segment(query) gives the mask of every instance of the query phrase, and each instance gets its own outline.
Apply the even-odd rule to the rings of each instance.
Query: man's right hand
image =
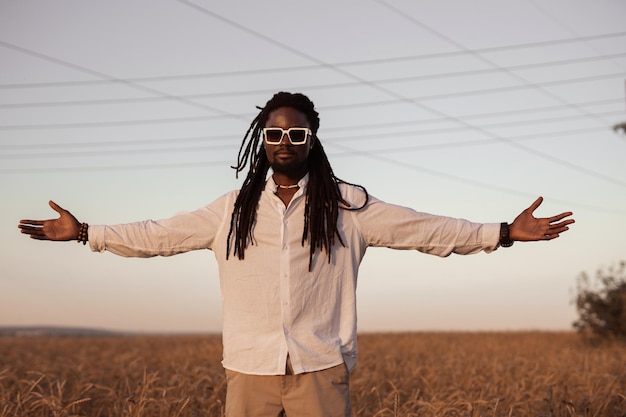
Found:
[[[52,201],[49,201],[49,206],[61,216],[57,219],[41,220],[20,220],[18,227],[21,231],[21,233],[29,235],[33,239],[43,240],[62,241],[77,240],[81,226],[77,219],[68,211],[62,208]]]

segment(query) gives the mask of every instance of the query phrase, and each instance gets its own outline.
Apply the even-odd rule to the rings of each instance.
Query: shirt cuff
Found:
[[[488,251],[493,251],[499,248],[500,235],[500,227],[501,227],[500,223],[489,223],[484,225],[483,236],[485,244],[489,246]]]
[[[88,236],[90,249],[94,252],[103,252],[106,250],[105,237],[105,230],[106,226],[102,225],[90,225],[88,229]]]

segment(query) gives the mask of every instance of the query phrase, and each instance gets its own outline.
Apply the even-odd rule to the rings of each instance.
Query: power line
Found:
[[[559,19],[551,13],[550,13],[543,7],[539,5],[536,1],[530,0],[529,3],[543,15],[551,20],[564,29],[572,34],[576,37],[579,36],[576,32],[566,25]],[[589,40],[582,41],[588,48],[592,50],[597,54],[599,49],[594,47],[589,44]],[[623,70],[625,67],[618,65],[613,61],[609,59],[616,68]]]
[[[54,57],[0,40],[0,45],[43,60],[88,74],[103,79],[116,82],[140,91],[155,95],[169,100],[173,100],[198,108],[211,111],[227,117],[236,117],[233,115],[220,109],[190,101],[184,98],[162,92],[162,91],[141,85],[135,82],[113,77],[107,74]]]
[[[83,171],[109,171],[113,170],[117,171],[126,170],[150,170],[159,169],[157,170],[176,168],[199,168],[225,165],[229,167],[232,161],[207,161],[205,162],[189,163],[149,164],[141,165],[137,164],[123,165],[96,165],[73,167],[64,166],[60,167],[12,168],[4,168],[0,169],[0,174],[27,174],[56,173]]]
[[[276,41],[250,29],[207,10],[207,9],[185,1],[181,0],[180,1],[228,23],[271,43],[298,55],[302,56],[319,64],[323,64],[338,72],[348,76],[366,85],[368,85],[404,101],[416,104],[425,109],[437,114],[445,119],[458,122],[472,129],[524,151],[551,161],[571,168],[573,165],[547,154],[526,147],[493,134],[457,118],[451,117],[413,100],[409,100],[389,90],[383,88],[373,82],[364,80],[350,73],[328,65],[317,59],[292,48],[282,43]],[[49,60],[67,65],[66,61],[61,61],[51,57],[35,53],[36,56],[42,56]],[[87,70],[100,76],[107,75],[90,70]],[[48,129],[53,126],[57,127],[60,125],[48,125]],[[582,173],[587,171],[580,167]],[[26,128],[33,128],[32,124]],[[127,120],[121,123],[129,123]],[[69,126],[68,124],[63,126]],[[84,124],[79,125],[84,126]]]
[[[410,102],[408,99],[387,89],[382,88],[374,82],[361,79],[355,75],[328,64],[326,64],[314,57],[300,53],[299,55],[315,61],[344,75],[350,76],[353,79],[364,85],[369,86],[403,101]],[[463,121],[457,118],[451,117],[442,112],[439,112],[420,103],[413,103],[417,104],[424,109],[440,115],[445,119],[463,123]],[[293,53],[297,53],[297,51],[289,46],[276,41],[263,35],[261,35],[264,40],[272,41],[276,45],[284,47]],[[501,141],[506,139],[491,134],[492,139]],[[478,131],[480,129],[465,123],[463,124]],[[258,32],[251,31],[251,33],[260,35]],[[484,131],[481,133],[490,134]],[[237,25],[241,28],[243,26]]]
[[[572,28],[565,24],[559,19],[551,13],[548,12],[545,8],[540,6],[534,1],[530,0],[530,4],[536,9],[540,11],[543,15],[550,19],[563,28],[567,31],[577,36],[576,32]],[[615,67],[621,70],[625,69],[623,65],[619,65],[613,60],[609,58],[609,62]],[[592,50],[597,54],[599,49],[589,44],[588,41],[583,42],[588,48]],[[626,140],[626,137],[622,137],[622,138]]]
[[[626,36],[626,32],[615,32],[603,34],[551,40],[516,44],[463,50],[459,51],[454,51],[424,54],[413,56],[390,58],[375,58],[366,60],[338,63],[335,65],[343,67],[356,66],[371,64],[375,64],[383,62],[404,62],[416,60],[430,59],[444,57],[463,56],[476,53],[480,54],[532,48],[543,48],[550,46],[592,41],[593,40],[607,39]]]
[[[482,113],[476,113],[457,116],[466,120],[500,117],[533,113],[543,113],[549,111],[561,110],[569,107],[560,104],[551,106],[541,106],[530,108],[498,111]],[[362,124],[355,126],[336,127],[332,130],[347,130],[357,128],[395,127],[403,125],[410,125],[432,123],[437,123],[442,120],[438,118],[424,120],[417,120],[388,122],[384,122],[373,124]],[[616,98],[614,99],[596,100],[576,103],[579,105],[586,106],[591,106],[618,103],[623,102],[623,98]]]
[[[366,151],[368,152],[385,154],[439,149],[476,146],[501,143],[496,139],[489,138],[485,139],[466,140],[431,144],[422,144],[407,146],[382,148]],[[139,153],[143,154],[147,151],[143,149],[129,149],[103,150],[99,149],[65,152],[43,152],[24,154],[0,154],[0,158],[43,158],[100,155],[107,155]],[[591,132],[606,131],[605,127],[593,127],[589,128],[574,129],[509,136],[510,140],[526,140],[549,137],[567,136]],[[230,144],[198,146],[186,147],[173,147],[146,150],[150,153],[195,151],[202,150],[207,151],[229,149],[235,150],[236,145]],[[40,152],[41,148],[76,147],[90,148],[110,145],[106,141],[97,143],[68,143],[56,145],[52,144],[40,144],[24,145],[23,149],[36,149]],[[339,143],[362,139],[364,135],[356,135],[327,140],[322,143],[331,147]],[[202,140],[209,140],[213,138],[196,137],[192,138],[181,138],[159,139],[158,142],[167,144],[187,140],[193,141]],[[435,130],[423,132],[408,132],[412,135],[428,133],[436,133],[448,130]],[[153,146],[152,142],[140,141],[132,141],[133,145],[148,145]],[[128,142],[115,142],[114,146],[128,145]],[[400,135],[407,136],[406,132],[392,134],[393,136]],[[80,170],[82,167],[74,167],[73,170]],[[333,154],[335,158],[344,154]],[[464,128],[453,128],[457,130]]]
[[[469,53],[478,59],[494,68],[498,68],[502,69],[513,78],[533,88],[535,88],[542,92],[545,96],[569,106],[583,114],[594,117],[578,106],[572,105],[564,100],[560,97],[542,88],[546,85],[542,83],[533,83],[516,73],[501,67],[482,55],[474,52],[455,40],[432,28],[416,18],[407,14],[396,7],[392,6],[383,0],[375,0],[380,4],[419,27],[425,30],[457,48]],[[625,75],[620,70],[619,77],[621,78]]]
[[[395,167],[400,166],[404,168],[434,176],[447,179],[455,182],[462,183],[480,188],[521,197],[535,199],[536,195],[505,187],[498,186],[469,178],[466,176],[460,176],[428,168],[412,163],[407,163],[390,158],[374,152],[370,152],[352,148],[339,144],[338,146],[353,153],[372,159],[390,164]],[[597,206],[554,198],[549,198],[554,202],[563,204],[572,207],[579,207],[599,212],[622,215],[626,215],[626,211],[622,210],[618,210],[601,206]]]
[[[479,139],[456,141],[432,144],[423,144],[395,147],[388,147],[379,149],[369,150],[367,152],[378,154],[391,154],[418,151],[424,151],[448,148],[457,148],[478,146],[482,145],[499,144],[499,140],[491,138]],[[585,133],[604,131],[607,129],[596,127],[590,127],[592,128],[575,129],[538,133],[508,136],[509,139],[519,141],[543,138],[549,137],[568,136]],[[326,141],[325,145],[334,146],[337,142],[344,143],[346,138],[342,138],[337,141]]]
[[[329,106],[325,109],[354,108],[368,106],[385,105],[402,102],[413,103],[439,114],[442,118],[451,120],[460,121],[460,119],[446,115],[440,112],[435,112],[429,107],[419,102],[423,101],[499,93],[503,92],[524,90],[538,86],[551,86],[575,84],[613,78],[623,78],[623,73],[584,77],[572,79],[551,81],[533,84],[532,86],[522,85],[502,87],[486,88],[461,92],[442,93],[425,96],[408,98],[404,97],[388,100],[364,103],[357,103]],[[134,120],[91,122],[14,125],[0,125],[0,130],[19,130],[73,128],[131,125],[135,124],[168,123],[215,120],[236,117],[241,119],[250,115],[238,114],[229,114],[227,115],[201,116]],[[203,94],[184,95],[183,98],[205,98],[213,93]],[[262,93],[259,91],[245,92],[247,94],[254,95]],[[571,104],[563,104],[564,107],[572,107]],[[587,116],[594,116],[590,112]],[[334,86],[324,88],[333,88],[338,86]],[[155,100],[154,97],[148,100]]]
[[[182,2],[230,24],[240,29],[300,56],[326,66],[363,84],[374,88],[398,99],[417,105],[422,108],[438,115],[447,120],[455,121],[477,131],[516,148],[567,167],[576,168],[574,165],[539,151],[525,147],[519,144],[493,134],[457,118],[449,116],[439,111],[409,99],[389,90],[383,88],[379,85],[373,82],[362,79],[344,70],[331,66],[316,58],[294,49],[289,46],[268,37],[230,20],[216,14],[204,8],[188,2],[180,0]],[[71,64],[61,60],[11,45],[13,47],[17,49],[48,60],[57,63],[59,63],[97,75],[101,77],[108,77],[107,75],[91,70]],[[163,94],[157,90],[148,89],[146,90],[152,93]],[[588,172],[584,168],[579,167],[581,172]],[[142,87],[131,83],[130,85],[134,87]],[[183,100],[183,102],[197,104]],[[122,123],[129,123],[127,120]],[[56,127],[57,125],[47,125]]]
[[[473,186],[501,193],[535,199],[536,195],[509,188],[498,186],[469,178],[426,168],[413,163],[410,164],[383,156],[380,151],[365,151],[338,144],[334,145],[342,149],[350,156],[359,155],[422,173]],[[136,164],[126,165],[105,165],[81,167],[27,168],[0,169],[0,174],[23,174],[60,173],[78,171],[107,171],[114,170],[118,171],[125,170],[158,170],[178,168],[204,168],[218,166],[230,166],[229,161],[207,161],[207,162],[140,165]],[[568,201],[551,197],[552,201],[572,207],[579,207],[602,213],[625,215],[626,211]]]
[[[471,125],[472,129],[477,130],[490,136],[500,142],[504,141],[510,145],[518,148],[534,155],[551,161],[559,165],[582,172],[595,177],[599,179],[603,179],[618,185],[624,186],[626,183],[612,178],[588,169],[588,168],[579,166],[544,153],[524,146],[501,137],[497,136],[485,131],[485,127],[479,127]],[[21,126],[17,128],[46,128],[46,129],[62,127],[82,127],[94,125],[94,123],[74,123],[75,124],[58,124],[42,126],[43,125],[31,125]],[[115,124],[133,124],[133,121],[125,121],[121,122],[107,122],[95,123],[95,125],[103,126],[101,125],[109,126]],[[167,123],[169,119],[158,119],[158,123]],[[151,123],[144,120],[139,123]],[[510,125],[515,122],[511,122],[507,125]],[[180,118],[175,120],[180,122]],[[5,125],[1,129],[7,128]],[[196,120],[199,118],[190,118]],[[520,123],[529,123],[527,121]],[[494,126],[486,126],[488,128]],[[206,118],[201,119],[206,121]]]
[[[219,120],[232,117],[231,116],[219,115],[212,116],[209,115],[205,116],[193,116],[185,117],[163,118],[142,119],[130,120],[102,121],[82,122],[62,123],[40,124],[10,125],[0,125],[0,130],[25,130],[44,129],[48,130],[53,129],[84,128],[94,128],[116,126],[145,125],[167,124],[174,123],[203,122],[214,120]]]
[[[37,125],[0,126],[0,129],[22,129],[45,128],[85,127],[88,126],[108,126],[112,125],[141,124],[152,123],[154,120],[143,120],[141,121],[125,121],[103,122],[90,122],[69,124]],[[198,98],[207,97],[207,95],[191,95],[186,97],[174,96],[152,98],[130,99],[137,101],[168,99],[193,98]],[[207,120],[206,118],[198,117],[195,118],[160,119],[154,122],[162,123],[188,121]],[[412,100],[424,100],[455,96],[458,94],[475,94],[478,92],[474,91],[473,92],[457,93],[453,93],[450,95],[437,95],[429,97],[421,97],[415,98]],[[371,83],[379,84],[389,82],[399,82],[403,79],[397,78],[396,79],[380,80],[375,80]],[[85,105],[86,101],[71,102],[72,105],[80,104]],[[90,102],[101,104],[107,101],[99,100],[92,101]],[[338,85],[332,85],[330,86],[323,86],[317,88],[334,88]],[[58,104],[61,105],[66,105],[70,103],[46,103],[48,105]],[[30,103],[26,104],[22,104],[23,106],[36,105],[41,105],[37,103]],[[518,68],[528,67],[532,67],[533,63],[528,65],[518,66]],[[505,91],[501,89],[492,89],[488,92],[501,91]],[[406,77],[402,80],[415,79],[415,77]],[[569,80],[558,81],[568,83]],[[363,83],[359,81],[351,85]],[[599,79],[604,76],[600,76],[593,79]],[[118,102],[117,100],[107,102]],[[242,118],[243,115],[236,115]],[[116,82],[121,81],[116,79]]]
[[[224,144],[220,145],[213,145],[182,147],[139,149],[93,150],[88,150],[65,152],[43,152],[23,154],[0,154],[0,158],[13,159],[68,157],[73,157],[94,155],[96,156],[107,155],[141,153],[142,155],[148,153],[158,153],[210,151],[229,149],[234,150],[235,146],[231,144]],[[368,152],[387,154],[448,148],[470,147],[480,145],[499,144],[499,140],[491,138],[483,139],[466,140],[431,144],[424,144],[396,147],[387,147],[379,149],[369,150]],[[594,128],[573,129],[558,131],[508,136],[512,140],[523,140],[570,135],[592,132],[606,131],[606,128],[592,127]],[[323,144],[333,146],[339,143],[362,140],[363,135],[343,137],[330,140],[324,140]],[[407,132],[401,132],[389,136],[407,136]],[[413,137],[416,132],[409,132]],[[371,135],[365,138],[379,136]],[[419,134],[434,132],[428,131]],[[47,145],[53,148],[54,145]],[[463,128],[453,128],[458,130]]]
[[[475,126],[463,120],[448,115],[443,112],[423,104],[414,100],[410,100],[395,92],[384,88],[370,81],[364,80],[349,72],[326,63],[315,57],[305,53],[286,44],[249,28],[203,7],[193,3],[188,0],[178,0],[179,2],[197,10],[213,18],[223,22],[255,37],[287,51],[295,55],[324,66],[338,73],[349,77],[388,95],[415,105],[423,109],[439,116],[446,120],[454,121],[465,126],[469,129],[483,134],[488,137],[498,140],[516,149],[567,168],[576,170],[582,173],[607,180],[614,184],[624,184],[624,183],[605,176],[597,176],[584,167],[581,167],[546,153],[522,145],[518,143]]]
[[[233,149],[233,144],[224,144],[222,145],[190,146],[186,147],[149,148],[133,149],[109,149],[69,151],[59,152],[38,152],[23,154],[18,153],[8,154],[0,154],[0,159],[27,159],[48,158],[61,157],[66,158],[90,156],[91,155],[99,156],[138,153],[143,155],[150,154],[168,153],[168,154],[185,152],[214,151],[228,149]]]
[[[104,147],[127,146],[135,146],[139,145],[152,146],[160,144],[170,144],[174,142],[179,143],[191,142],[194,143],[200,141],[214,141],[227,139],[230,140],[234,138],[241,139],[243,136],[231,135],[226,135],[206,136],[185,137],[167,138],[137,140],[139,139],[132,140],[128,139],[120,140],[119,139],[96,142],[76,142],[54,143],[17,144],[0,145],[0,150],[29,150],[33,149],[38,150],[49,148],[73,148],[80,147],[85,148]]]
[[[314,65],[290,66],[292,67],[283,66],[279,67],[230,71],[226,72],[168,75],[145,77],[133,77],[91,80],[27,83],[0,84],[0,89],[11,89],[49,87],[64,87],[74,85],[98,85],[114,83],[121,84],[125,82],[148,82],[228,77],[249,76],[254,75],[308,71],[327,68],[327,65],[313,64]],[[585,42],[602,39],[607,39],[626,36],[626,31],[605,34],[588,36],[579,36],[572,38],[560,39],[484,48],[470,49],[462,51],[455,51],[415,55],[399,57],[379,58],[338,62],[329,64],[336,67],[348,67],[368,65],[383,65],[392,63],[443,58],[476,54],[484,54],[504,51],[534,48],[543,48],[549,46]],[[594,60],[600,57],[581,58],[579,62],[587,60]],[[604,58],[611,58],[610,54]],[[576,58],[570,61],[578,61]]]
[[[263,89],[265,90],[228,91],[209,93],[186,94],[167,97],[139,97],[123,98],[55,101],[42,102],[10,103],[0,104],[0,108],[18,108],[51,107],[95,105],[102,105],[124,103],[141,103],[171,100],[175,97],[190,99],[198,99],[270,94],[275,90]],[[560,65],[565,65],[573,63],[588,62],[603,59],[626,56],[626,52],[604,56],[600,58],[596,57],[565,60],[531,64],[524,64],[505,67],[500,67],[485,69],[460,71],[452,72],[377,79],[370,80],[373,84],[390,84],[428,80],[490,74],[498,72],[506,72]],[[361,81],[346,82],[326,84],[304,85],[290,88],[294,90],[303,91],[350,87],[360,85]],[[595,76],[611,78],[625,76],[622,72],[615,74],[607,74]],[[541,83],[536,83],[531,86],[548,86]]]
[[[481,188],[517,196],[522,196],[526,198],[535,198],[535,195],[508,188],[470,179],[465,176],[459,176],[419,166],[415,164],[410,164],[383,156],[383,153],[405,152],[426,149],[433,145],[426,145],[422,147],[387,148],[380,150],[365,151],[334,143],[332,145],[346,151],[343,155],[332,155],[335,157],[359,155],[416,171]],[[78,171],[143,170],[183,168],[202,168],[215,166],[230,165],[228,161],[208,161],[205,162],[138,165],[139,164],[123,165],[105,165],[81,167],[27,168],[0,169],[0,174],[57,173]],[[624,215],[626,211],[568,201],[559,199],[551,198],[552,201],[561,203],[571,207],[579,207],[605,213]],[[555,132],[550,135],[583,133],[592,129],[581,129],[571,131]],[[475,144],[483,144],[487,142],[498,142],[494,138],[476,141],[471,141]],[[535,134],[515,137],[511,139],[532,138],[544,136]],[[446,143],[438,146],[445,147]],[[462,145],[458,143],[454,145]]]
[[[576,120],[580,119],[580,116],[575,115],[573,116],[564,116],[541,119],[528,120],[509,122],[502,122],[480,125],[480,129],[488,129],[502,127],[507,127],[523,125],[524,126],[548,123],[552,123],[557,121]],[[440,128],[393,132],[387,134],[390,136],[396,137],[403,136],[416,136],[428,134],[433,134],[460,131],[465,131],[468,129],[463,126],[453,126]],[[338,137],[333,140],[342,141],[362,140],[370,138],[380,138],[381,133],[373,133],[363,134]],[[604,114],[621,114],[621,112],[605,112]],[[495,142],[499,142],[498,138],[492,137],[491,140]],[[601,129],[607,131],[606,127],[602,126],[594,129]]]
[[[462,147],[500,143],[502,142],[497,138],[474,140],[451,142],[440,144],[418,145],[399,147],[386,147],[381,149],[367,150],[358,150],[359,155],[378,155],[410,152],[455,147]],[[556,160],[559,164],[592,177],[626,187],[626,182],[611,177],[588,168],[579,166],[562,160]],[[599,128],[589,128],[537,134],[531,134],[508,137],[509,140],[527,140],[550,136],[550,137],[585,133],[599,130]],[[67,157],[84,156],[93,154],[97,155],[123,153],[129,153],[128,149],[118,151],[88,151],[65,153],[50,153],[28,154],[23,157],[41,158],[58,156]],[[217,147],[170,148],[164,149],[134,150],[143,154],[147,153],[180,152],[226,149],[233,149],[233,145],[221,145]],[[52,172],[64,171],[101,170],[114,170],[117,166],[121,169],[130,169],[136,165],[126,166],[109,165],[104,167],[100,166],[51,168]],[[351,148],[345,146],[346,138],[341,138],[336,141],[324,141],[328,145],[350,150],[350,156],[354,155]],[[0,173],[30,172],[30,168],[1,169]],[[179,164],[158,164],[154,167],[188,167],[184,162]],[[189,167],[202,166],[203,163],[190,163]],[[149,169],[153,165],[138,165],[142,169]],[[36,172],[45,172],[46,168],[35,168]],[[16,155],[8,155],[8,157],[15,159]],[[332,155],[335,157],[343,155]]]
[[[19,151],[36,150],[40,152],[47,148],[59,149],[86,148],[101,148],[168,145],[203,142],[201,143],[241,139],[242,135],[217,135],[211,136],[203,135],[191,137],[177,137],[150,139],[114,139],[96,142],[35,143],[31,144],[0,144],[0,151]],[[382,128],[404,126],[424,125],[441,122],[441,119],[431,119],[387,122],[330,127],[325,129],[327,133],[346,131],[365,131]],[[548,111],[563,109],[562,105],[546,106],[527,109],[495,112],[470,114],[461,116],[465,119],[479,119],[531,113],[544,113]],[[486,127],[495,127],[537,124],[568,120],[579,116],[563,116],[551,118],[529,119],[520,121],[493,123],[481,126]],[[392,135],[412,136],[427,134],[464,130],[464,127],[448,127],[439,129],[416,130],[388,133]],[[610,99],[585,102],[578,104],[588,106],[619,102],[623,99]],[[361,133],[357,135],[343,136],[336,139],[343,140],[361,139],[374,136]],[[0,155],[0,158],[17,156],[20,154],[10,154],[8,155]],[[621,114],[621,112],[605,112],[602,114]],[[61,155],[58,151],[50,154]]]

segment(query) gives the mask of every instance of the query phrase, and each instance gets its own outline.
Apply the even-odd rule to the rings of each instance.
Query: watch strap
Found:
[[[514,242],[510,237],[510,231],[509,224],[505,222],[501,223],[500,233],[500,237],[499,242],[500,246],[504,247],[508,247],[512,246]]]

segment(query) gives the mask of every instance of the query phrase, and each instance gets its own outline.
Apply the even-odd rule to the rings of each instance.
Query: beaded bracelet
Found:
[[[78,244],[79,243],[83,243],[85,246],[88,240],[88,224],[86,223],[82,223],[79,232],[77,239]]]

